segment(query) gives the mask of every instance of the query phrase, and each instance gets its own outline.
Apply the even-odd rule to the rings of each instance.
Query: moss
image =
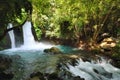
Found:
[[[10,41],[8,41],[8,40],[4,38],[0,43],[0,50],[1,50],[5,49],[10,48]]]

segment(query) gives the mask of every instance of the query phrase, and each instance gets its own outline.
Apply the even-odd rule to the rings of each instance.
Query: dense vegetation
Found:
[[[33,6],[33,13],[32,18],[34,22],[35,26],[36,26],[42,30],[44,34],[44,30],[45,31],[47,32],[45,34],[50,36],[51,37],[55,36],[55,37],[68,39],[67,38],[79,39],[80,36],[83,36],[87,38],[88,40],[93,39],[91,40],[96,40],[97,36],[101,33],[107,32],[112,34],[112,36],[116,36],[117,32],[116,29],[118,25],[119,17],[120,6],[119,5],[119,1],[107,0],[102,1],[98,0],[91,0],[87,1],[83,0],[71,0],[67,1],[61,0],[54,1],[56,0],[48,0],[44,1],[40,0],[36,1],[33,0],[32,2]],[[112,32],[114,33],[111,33]]]
[[[109,64],[109,62],[114,66],[120,68],[120,0],[0,0],[0,80],[40,80],[85,80],[83,76],[78,75],[79,72],[82,72],[82,74],[86,74],[85,77],[92,79],[90,80],[96,79],[94,80],[107,79],[118,79],[119,75],[119,69],[116,69]],[[31,21],[32,25],[32,32],[36,41],[41,41],[41,42],[46,40],[54,42],[54,44],[60,44],[58,45],[47,49],[47,45],[35,43],[26,46],[26,45],[21,48],[21,44],[25,42],[23,38],[23,32],[22,27],[26,21]],[[10,39],[8,33],[9,30],[14,30],[15,38],[15,46],[20,48],[13,50],[13,49],[9,51],[10,45],[11,44]],[[78,69],[77,76],[73,75],[70,71],[69,73],[70,67],[75,73]],[[12,23],[14,28],[7,29],[8,23]],[[34,50],[30,48],[36,47],[40,46],[40,47]],[[32,38],[28,44],[31,42],[32,43],[33,38]],[[80,62],[78,60],[80,57]],[[8,49],[8,51],[6,50],[3,49]],[[71,65],[71,67],[68,66]]]
[[[4,30],[0,31],[1,35],[2,35],[6,28],[6,25],[10,22],[11,22],[16,26],[21,25],[25,20],[29,18],[33,23],[38,39],[40,39],[42,35],[43,36],[49,38],[51,38],[63,40],[69,40],[78,45],[80,42],[81,39],[87,43],[91,43],[90,47],[91,46],[95,46],[96,49],[96,43],[97,45],[100,41],[100,36],[105,33],[108,33],[111,37],[118,38],[120,33],[120,8],[120,4],[119,6],[120,1],[118,0],[73,0],[66,0],[68,1],[62,0],[44,0],[46,1],[40,0],[5,0],[3,1],[4,0],[0,1],[0,16],[1,14],[0,23],[0,28]]]

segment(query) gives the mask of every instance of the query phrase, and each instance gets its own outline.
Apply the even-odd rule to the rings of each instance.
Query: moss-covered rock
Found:
[[[44,49],[44,52],[50,54],[61,54],[62,53],[58,48],[54,47],[53,47],[49,49]]]
[[[0,71],[3,71],[7,69],[11,66],[12,60],[9,56],[5,55],[2,55],[1,53],[0,58]]]
[[[12,79],[14,75],[11,73],[0,72],[0,80],[12,80]]]
[[[0,50],[7,49],[11,47],[11,44],[10,39],[8,33],[0,42]]]
[[[13,60],[9,57],[11,56],[0,54],[0,80],[11,80],[12,79],[14,75],[12,73],[8,72],[5,71],[8,70],[10,68],[12,61]]]
[[[30,79],[28,80],[45,80],[44,77],[44,75],[40,72],[35,72],[37,73],[33,73],[30,75]]]

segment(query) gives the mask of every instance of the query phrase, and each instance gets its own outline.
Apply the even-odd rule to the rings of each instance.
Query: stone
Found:
[[[30,79],[28,80],[45,80],[44,75],[40,72],[34,72],[36,73],[32,73],[30,76]]]
[[[44,49],[44,52],[50,54],[61,54],[62,53],[58,48],[54,47],[53,47],[49,49]]]
[[[11,65],[12,61],[11,57],[7,55],[1,54],[0,55],[0,80],[12,80],[12,79],[14,76],[12,73],[5,71],[8,70]]]
[[[77,59],[80,57],[76,55],[70,55],[70,58]]]
[[[78,76],[77,76],[72,79],[74,80],[85,80],[85,79]]]
[[[111,38],[105,38],[100,44],[100,48],[108,51],[111,51],[112,48],[116,46],[116,40],[114,38],[110,37]]]
[[[0,71],[3,71],[7,69],[11,66],[12,60],[9,56],[1,54],[0,57]]]
[[[63,79],[59,78],[57,73],[52,73],[48,76],[48,80],[61,80]]]
[[[11,79],[15,76],[11,73],[0,72],[0,80],[13,80]]]

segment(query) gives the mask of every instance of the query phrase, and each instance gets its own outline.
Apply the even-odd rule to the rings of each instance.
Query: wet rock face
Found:
[[[61,54],[62,53],[58,48],[54,47],[53,47],[49,49],[44,49],[44,52],[50,54]]]
[[[8,56],[4,55],[0,55],[0,71],[3,71],[9,68],[12,62],[11,58]]]
[[[12,79],[14,75],[11,73],[5,71],[11,66],[12,60],[9,56],[5,55],[2,55],[1,53],[0,58],[0,80],[11,80]]]
[[[76,60],[76,56],[74,55],[72,55],[72,57],[68,55],[66,56],[60,56],[59,60],[57,61],[56,65],[52,66],[56,69],[52,72],[47,72],[43,71],[45,72],[40,71],[31,73],[28,79],[26,80],[85,80],[83,78],[75,76],[73,76],[73,74],[66,70],[70,68],[67,67],[67,63],[72,65],[75,66],[77,62]]]
[[[85,80],[85,79],[78,76],[74,77],[69,73],[69,75],[68,72],[59,73],[60,72],[56,73],[58,72],[50,73],[52,74],[47,73],[35,72],[37,73],[33,73],[31,74],[29,79],[27,80]],[[66,74],[64,73],[68,73]]]
[[[77,76],[72,79],[74,80],[85,80],[85,79],[78,76]]]
[[[6,36],[4,38],[0,37],[1,38],[0,45],[0,50],[2,50],[7,49],[11,47],[11,44],[10,39],[8,34],[6,34]]]
[[[15,39],[16,47],[19,47],[22,43],[23,45],[23,38],[22,27],[18,26],[18,28],[15,28],[14,31]]]
[[[28,80],[45,80],[44,77],[44,75],[40,72],[35,72],[37,73],[33,73],[30,75],[30,79]]]
[[[112,57],[112,59],[111,64],[118,68],[120,68],[120,57],[118,56],[114,56],[116,57]]]
[[[30,75],[30,79],[28,80],[64,80],[60,78],[59,78],[57,73],[50,73],[52,74],[47,73],[35,72],[37,73],[33,73]]]
[[[47,78],[49,79],[47,80],[63,80],[63,79],[59,77],[57,73],[51,73],[53,74],[49,74]]]
[[[0,72],[0,80],[12,80],[12,79],[14,75],[12,73],[8,73]]]

